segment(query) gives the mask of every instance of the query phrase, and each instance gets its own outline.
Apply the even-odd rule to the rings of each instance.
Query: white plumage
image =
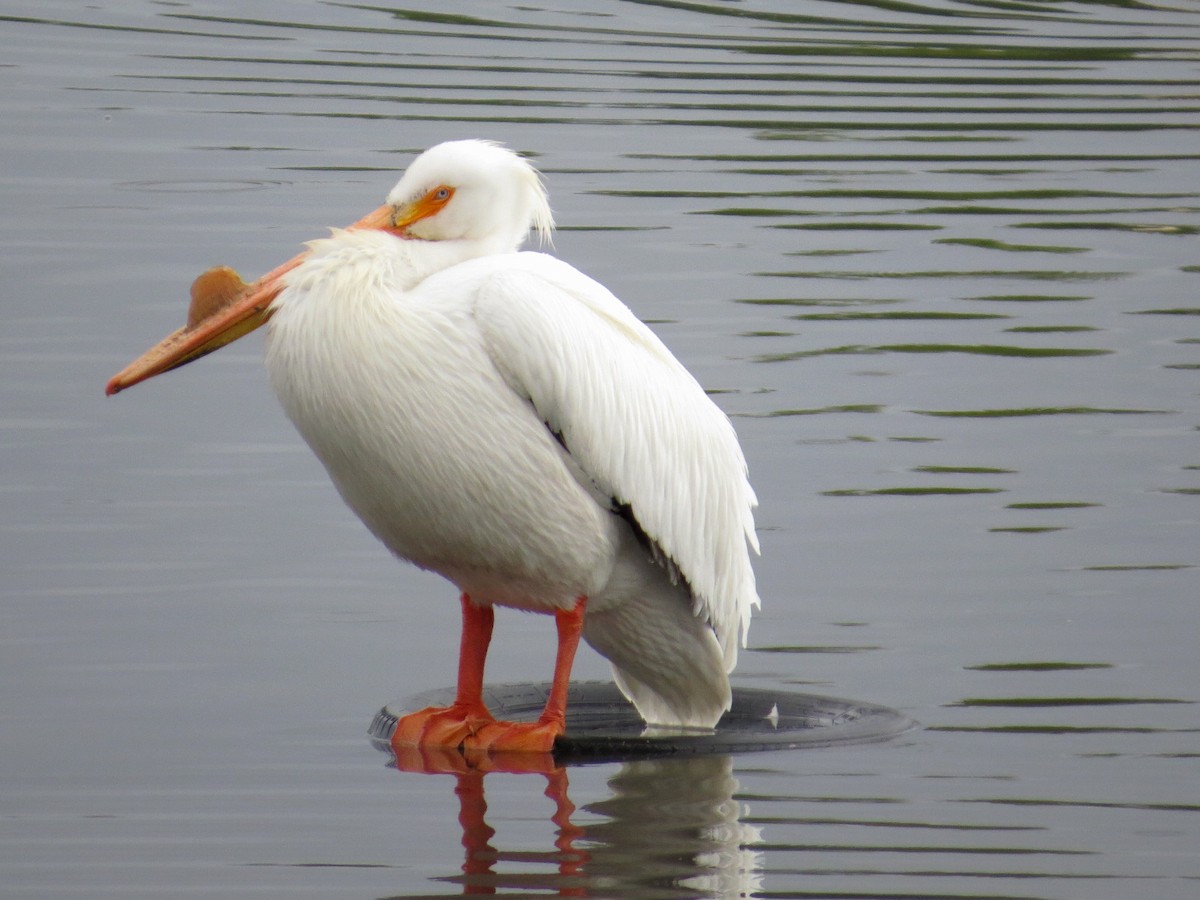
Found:
[[[312,243],[271,304],[266,361],[272,384],[290,418],[324,464],[345,501],[394,554],[448,578],[475,603],[547,612],[567,610],[586,597],[583,638],[611,662],[618,683],[648,723],[711,728],[730,704],[729,678],[758,600],[749,556],[757,547],[745,461],[729,421],[655,335],[606,289],[567,264],[543,253],[515,252],[532,228],[547,237],[552,221],[540,177],[526,161],[495,143],[461,140],[436,146],[416,159],[388,197],[392,227],[343,229]]]

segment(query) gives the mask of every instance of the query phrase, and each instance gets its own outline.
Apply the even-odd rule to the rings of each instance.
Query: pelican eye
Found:
[[[447,187],[443,186],[433,191],[433,199],[437,201],[445,202],[451,197],[451,189]]]

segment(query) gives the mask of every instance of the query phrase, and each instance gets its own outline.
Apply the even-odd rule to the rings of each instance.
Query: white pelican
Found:
[[[746,464],[731,424],[660,340],[604,287],[549,254],[517,251],[532,228],[545,240],[553,224],[541,177],[525,159],[494,143],[468,139],[440,144],[415,158],[382,207],[247,286],[229,269],[214,269],[196,280],[189,323],[111,379],[109,394],[204,355],[266,322],[269,379],[287,414],[321,461],[347,504],[395,555],[444,576],[460,589],[463,622],[456,699],[451,707],[416,712],[401,720],[393,743],[432,747],[548,751],[564,727],[567,683],[579,636],[610,661],[616,682],[648,724],[711,729],[732,701],[728,679],[758,600],[749,552],[758,550]],[[556,615],[559,645],[551,693],[537,723],[498,723],[482,702],[484,664],[496,605]]]

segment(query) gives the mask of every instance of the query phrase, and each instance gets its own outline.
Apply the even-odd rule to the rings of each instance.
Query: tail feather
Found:
[[[617,603],[594,612],[589,608],[583,635],[586,641],[611,662],[615,683],[649,725],[712,729],[731,704],[731,693],[723,652],[711,626],[693,614],[684,589],[664,583],[636,599]]]

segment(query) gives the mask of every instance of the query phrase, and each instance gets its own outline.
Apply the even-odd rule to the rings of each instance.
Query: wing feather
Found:
[[[568,265],[541,253],[521,253],[507,258],[505,266],[482,279],[475,300],[475,316],[494,362],[514,390],[529,398],[541,418],[560,439],[598,492],[613,499],[614,511],[630,515],[674,578],[683,577],[695,601],[694,612],[712,624],[731,670],[750,623],[751,608],[759,605],[749,553],[759,551],[752,513],[757,501],[747,478],[746,463],[731,423],[654,333],[605,288]]]

